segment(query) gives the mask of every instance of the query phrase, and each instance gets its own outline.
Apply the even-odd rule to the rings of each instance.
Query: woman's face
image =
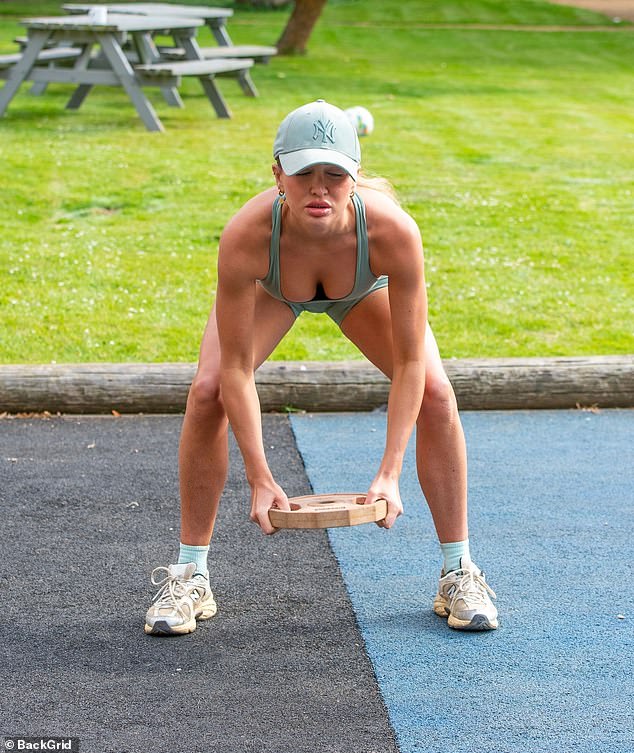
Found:
[[[278,187],[286,195],[286,202],[291,210],[299,213],[306,218],[318,219],[341,216],[348,203],[355,184],[353,180],[346,171],[339,167],[331,164],[316,164],[292,176],[286,175],[279,166],[274,165],[273,170]]]

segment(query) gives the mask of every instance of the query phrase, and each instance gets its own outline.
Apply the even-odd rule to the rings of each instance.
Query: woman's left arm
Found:
[[[402,212],[396,227],[390,234],[389,247],[381,252],[382,268],[389,277],[389,298],[391,314],[393,369],[387,409],[387,428],[385,448],[379,469],[369,490],[367,503],[384,497],[388,503],[388,515],[381,525],[390,528],[402,511],[398,482],[407,445],[422,405],[425,383],[425,336],[427,321],[427,299],[425,282],[423,246],[419,230],[412,218]]]

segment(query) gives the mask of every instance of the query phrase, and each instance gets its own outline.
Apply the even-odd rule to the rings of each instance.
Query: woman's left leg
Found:
[[[425,362],[426,376],[424,397],[416,424],[416,457],[418,478],[431,512],[440,543],[463,541],[468,538],[467,509],[467,462],[464,436],[452,387],[446,375],[431,328],[427,326],[425,338]],[[389,302],[386,288],[370,294],[352,309],[341,324],[342,331],[389,379],[392,375],[392,345]]]
[[[467,505],[467,463],[465,442],[454,393],[446,374],[431,329],[427,326],[425,334],[425,392],[416,423],[416,460],[419,481],[432,515],[445,560],[433,606],[435,613],[448,619],[448,626],[459,630],[480,631],[498,628],[497,611],[490,598],[495,595],[486,582],[484,575],[470,559],[468,544]],[[387,288],[371,293],[351,310],[341,324],[342,331],[389,379],[392,375],[393,359],[390,312]]]
[[[432,515],[440,543],[465,541],[468,537],[467,502],[467,456],[465,440],[454,391],[444,369],[435,339],[430,327],[427,325],[425,348],[426,358],[426,370],[425,393],[416,426],[416,457],[418,478]]]

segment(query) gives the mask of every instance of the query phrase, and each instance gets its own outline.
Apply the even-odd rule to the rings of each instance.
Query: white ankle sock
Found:
[[[209,550],[209,546],[197,546],[187,545],[180,543],[178,564],[185,564],[193,561],[196,565],[195,574],[201,574],[208,577],[207,558]]]
[[[441,543],[440,546],[444,559],[443,570],[445,574],[452,571],[460,568],[462,559],[470,560],[469,540],[468,538],[463,541],[455,542]]]

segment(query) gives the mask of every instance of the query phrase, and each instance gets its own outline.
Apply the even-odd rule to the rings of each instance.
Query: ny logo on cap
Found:
[[[318,141],[320,138],[322,143],[328,142],[333,143],[335,142],[334,134],[335,130],[335,124],[329,119],[325,124],[320,120],[318,120],[313,123],[314,129],[313,140]]]

